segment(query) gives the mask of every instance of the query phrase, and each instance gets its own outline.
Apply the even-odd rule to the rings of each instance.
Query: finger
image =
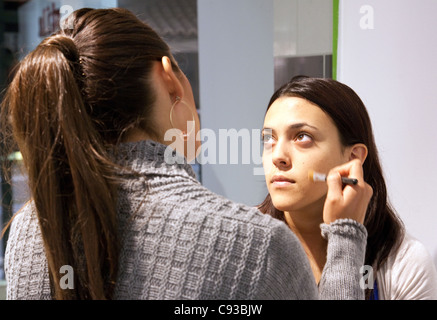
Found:
[[[364,182],[363,175],[363,171],[361,163],[357,158],[346,163],[336,167],[331,170],[332,171],[338,172],[341,176],[346,177],[358,179],[358,183],[362,185]]]
[[[341,175],[336,171],[331,170],[328,175],[326,180],[328,188],[327,195],[327,199],[331,200],[329,201],[334,201],[334,200],[338,201],[342,199],[343,197],[343,184],[341,179]]]
[[[343,217],[344,210],[343,205],[344,201],[342,187],[343,189],[343,184],[339,173],[335,171],[330,171],[326,180],[328,187],[327,195],[326,197],[323,214],[323,219],[325,223],[330,223],[338,219]]]
[[[356,159],[351,161],[350,160],[349,176],[358,179],[360,184],[363,185],[364,185],[364,177],[363,168],[360,160]]]
[[[356,198],[357,194],[363,192],[366,184],[364,180],[363,168],[361,163],[357,158],[348,162],[342,166],[339,166],[338,171],[342,176],[346,175],[350,178],[354,178],[358,180],[358,183],[355,185],[351,185],[349,184],[344,187],[343,191],[343,195],[346,201]]]

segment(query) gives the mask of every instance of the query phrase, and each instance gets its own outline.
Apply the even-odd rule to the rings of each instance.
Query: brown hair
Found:
[[[47,258],[53,296],[57,299],[104,299],[112,297],[117,277],[119,248],[119,240],[117,234],[117,169],[111,158],[108,147],[119,143],[127,129],[139,126],[153,136],[158,134],[149,119],[155,99],[153,88],[148,77],[154,61],[158,61],[164,56],[168,56],[178,70],[167,45],[150,27],[125,9],[110,9],[80,9],[70,15],[65,25],[73,27],[61,30],[43,41],[20,64],[16,74],[6,93],[2,106],[4,124],[2,130],[9,125],[23,157],[30,188],[42,234]],[[60,285],[60,268],[64,265],[73,266],[75,283],[73,290],[61,290]]]
[[[297,76],[277,90],[272,96],[268,105],[267,111],[275,100],[284,96],[294,96],[303,98],[310,101],[320,107],[334,122],[340,134],[342,145],[348,146],[358,143],[364,143],[368,149],[368,155],[363,165],[364,179],[373,189],[373,194],[366,213],[364,224],[368,232],[368,236],[365,259],[365,264],[373,266],[375,275],[378,269],[387,259],[392,250],[396,250],[403,238],[404,230],[403,224],[388,201],[387,190],[373,134],[370,118],[362,101],[356,93],[348,86],[332,79],[318,78],[312,78],[301,76]],[[278,219],[285,221],[284,213],[276,209],[273,205],[270,195],[267,195],[266,199],[258,206],[261,211],[269,214]],[[366,295],[368,298],[371,292],[367,290]]]

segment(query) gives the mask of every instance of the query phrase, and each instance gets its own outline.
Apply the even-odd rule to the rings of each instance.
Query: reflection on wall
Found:
[[[275,90],[288,81],[294,76],[301,75],[330,78],[332,77],[333,4],[332,0],[274,0],[274,31],[275,37],[274,42],[275,86]]]
[[[293,77],[299,75],[304,75],[312,77],[332,78],[332,55],[328,54],[329,55],[322,55],[298,57],[277,57],[274,59],[275,71],[275,90],[279,89],[280,86],[287,82]]]
[[[118,0],[118,6],[130,10],[142,20],[148,24],[166,41],[170,48],[181,69],[187,77],[192,87],[195,102],[200,118],[199,85],[198,58],[198,39],[197,16],[197,0],[150,0],[146,1],[128,0]],[[196,163],[192,165],[198,180],[202,182],[201,175],[201,166]]]
[[[310,56],[329,53],[332,53],[333,27],[333,0],[274,0],[274,56]]]
[[[148,24],[166,41],[182,70],[190,81],[192,88],[197,108],[199,108],[199,101],[198,60],[198,39],[197,16],[197,0],[150,0],[146,1],[128,0],[118,0],[118,6],[130,10],[142,20]]]

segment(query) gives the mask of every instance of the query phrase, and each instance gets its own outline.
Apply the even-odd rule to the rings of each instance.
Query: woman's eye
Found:
[[[295,140],[299,142],[308,142],[312,141],[312,137],[309,135],[305,133],[300,133],[296,136]]]
[[[265,134],[262,136],[262,140],[263,144],[272,144],[274,141],[273,136],[268,134]]]

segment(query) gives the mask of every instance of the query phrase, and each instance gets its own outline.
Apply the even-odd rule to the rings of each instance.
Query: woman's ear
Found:
[[[175,100],[175,97],[179,97],[182,99],[184,94],[184,90],[181,82],[179,78],[173,69],[172,63],[169,57],[165,56],[163,56],[161,60],[162,68],[162,73],[163,79],[169,93],[173,98],[172,100]]]
[[[349,156],[349,162],[350,160],[359,159],[361,163],[362,165],[366,159],[368,152],[367,146],[365,144],[359,143],[350,147]]]

